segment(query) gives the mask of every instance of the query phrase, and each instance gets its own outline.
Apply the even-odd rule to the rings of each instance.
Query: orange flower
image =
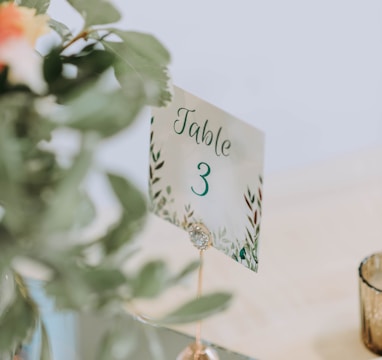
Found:
[[[20,7],[10,2],[7,2],[0,4],[0,45],[9,40],[22,37],[26,39],[33,48],[37,39],[37,38],[49,31],[49,28],[47,24],[48,19],[48,15],[36,15],[36,11],[37,10],[25,7]]]
[[[34,47],[38,38],[49,31],[47,23],[48,19],[48,15],[36,15],[36,10],[30,8],[18,6],[12,2],[0,3],[0,72],[6,65],[9,68],[8,81],[13,84],[26,84],[36,92],[43,92],[45,88],[45,84],[42,75],[42,58],[35,52]]]
[[[13,3],[2,3],[0,6],[0,44],[3,43],[12,37],[17,37],[22,36],[23,32],[23,28],[22,23],[21,14],[17,8]]]

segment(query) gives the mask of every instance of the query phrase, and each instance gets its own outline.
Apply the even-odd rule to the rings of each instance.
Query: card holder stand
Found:
[[[197,294],[197,298],[201,297],[202,293],[203,278],[204,252],[212,246],[212,234],[203,223],[192,223],[188,229],[191,243],[199,250],[200,261],[198,273]],[[219,360],[219,358],[216,351],[212,348],[203,344],[201,338],[201,333],[202,321],[200,320],[197,324],[195,339],[195,341],[190,344],[177,356],[176,360]]]

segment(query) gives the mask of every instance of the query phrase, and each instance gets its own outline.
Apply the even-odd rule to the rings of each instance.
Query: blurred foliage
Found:
[[[127,128],[145,105],[163,106],[172,98],[167,86],[168,78],[167,69],[170,59],[169,53],[155,37],[147,34],[117,29],[109,24],[120,20],[120,14],[108,0],[67,0],[84,19],[84,29],[73,35],[66,25],[51,19],[48,24],[61,40],[44,56],[43,73],[49,90],[43,94],[36,94],[26,86],[13,86],[7,80],[8,67],[0,69],[0,285],[0,354],[10,354],[22,343],[28,341],[30,334],[39,326],[42,332],[41,359],[46,360],[50,358],[48,335],[39,317],[39,310],[15,264],[25,259],[41,266],[50,274],[44,286],[47,295],[53,297],[57,308],[81,311],[111,312],[112,316],[124,316],[124,303],[137,298],[153,298],[197,268],[198,263],[189,264],[178,274],[172,274],[165,262],[158,260],[143,264],[136,272],[127,274],[121,270],[121,255],[131,256],[131,251],[126,251],[135,235],[143,226],[146,213],[146,199],[129,180],[119,175],[100,171],[109,184],[121,208],[120,218],[103,234],[83,244],[79,240],[85,229],[96,221],[96,210],[84,182],[92,169],[93,155],[101,142]],[[226,294],[213,294],[190,302],[162,319],[162,323],[175,323],[200,319],[226,307],[231,297]],[[125,334],[129,330],[117,325],[104,339],[99,359],[126,359],[135,342],[126,340]],[[56,133],[70,129],[80,144],[74,153],[67,157],[65,165],[59,160],[59,156],[50,144]],[[17,5],[35,8],[38,14],[44,14],[49,7],[49,0],[17,0]],[[107,79],[114,76],[119,86],[106,86]],[[89,254],[95,249],[99,255],[96,261],[90,261]],[[9,299],[2,308],[1,297]]]

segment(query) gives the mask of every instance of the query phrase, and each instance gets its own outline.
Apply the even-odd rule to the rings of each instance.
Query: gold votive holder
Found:
[[[377,253],[365,258],[361,263],[359,267],[359,291],[360,299],[361,321],[361,329],[362,339],[366,347],[374,353],[382,356],[382,253]]]

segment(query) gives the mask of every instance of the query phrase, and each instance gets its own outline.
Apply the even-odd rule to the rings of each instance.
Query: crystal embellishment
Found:
[[[198,250],[205,250],[209,248],[212,244],[212,239],[210,231],[207,228],[204,224],[200,223],[195,223],[190,226],[188,230],[191,242]]]

